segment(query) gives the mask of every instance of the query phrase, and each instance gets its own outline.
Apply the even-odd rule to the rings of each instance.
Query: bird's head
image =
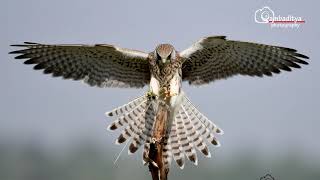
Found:
[[[176,52],[173,46],[169,44],[161,44],[157,46],[154,52],[154,56],[157,62],[158,63],[163,65],[171,62],[175,59],[176,59]]]

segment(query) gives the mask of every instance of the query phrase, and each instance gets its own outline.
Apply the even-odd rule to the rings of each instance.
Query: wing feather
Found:
[[[180,55],[184,60],[182,75],[184,81],[189,81],[190,84],[201,85],[220,79],[227,78],[239,74],[244,75],[257,76],[261,77],[265,75],[270,76],[274,73],[280,73],[280,70],[291,71],[291,68],[300,68],[300,64],[309,64],[304,60],[309,58],[308,57],[299,53],[294,49],[282,47],[246,42],[226,40],[225,36],[214,36],[201,39],[189,48],[181,52]]]
[[[66,79],[82,80],[92,86],[105,87],[129,87],[140,88],[148,84],[150,77],[148,58],[148,54],[143,52],[121,48],[115,46],[103,44],[93,45],[49,45],[27,42],[25,44],[11,45],[13,46],[27,48],[25,49],[10,52],[10,54],[21,54],[14,57],[17,59],[26,59],[25,64],[35,64],[34,69],[37,70],[43,70],[45,74],[51,74],[55,77],[61,76]]]

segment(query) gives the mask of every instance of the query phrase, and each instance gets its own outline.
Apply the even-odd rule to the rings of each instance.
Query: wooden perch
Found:
[[[167,176],[169,171],[169,167],[165,167],[163,158],[163,154],[164,144],[166,140],[167,136],[166,137],[166,132],[168,124],[168,120],[170,113],[169,106],[167,105],[168,101],[165,102],[163,101],[159,103],[158,109],[156,115],[156,120],[154,126],[154,130],[152,136],[152,142],[150,143],[149,158],[152,163],[149,163],[149,171],[151,172],[152,180],[167,180]]]

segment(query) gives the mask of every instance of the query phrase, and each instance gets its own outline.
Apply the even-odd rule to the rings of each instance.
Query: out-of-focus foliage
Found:
[[[7,145],[0,145],[0,179],[5,180],[99,180],[119,179],[123,180],[140,179],[138,180],[150,179],[147,167],[142,165],[140,161],[139,156],[135,155],[125,159],[120,160],[118,165],[113,164],[115,152],[109,152],[100,146],[93,145],[89,143],[84,143],[67,149],[54,151],[33,144],[23,145]],[[320,172],[319,163],[313,164],[307,162],[297,154],[290,154],[285,157],[274,159],[263,159],[249,153],[242,153],[236,158],[229,159],[221,162],[214,159],[201,160],[199,166],[195,167],[188,162],[184,170],[180,170],[174,165],[172,166],[169,179],[175,180],[184,179],[204,179],[227,180],[235,179],[240,180],[256,180],[268,173],[269,173],[277,180],[299,180],[304,179],[313,180],[320,179]]]

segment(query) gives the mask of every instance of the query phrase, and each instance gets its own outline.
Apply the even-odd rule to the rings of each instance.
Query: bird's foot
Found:
[[[166,99],[170,98],[174,96],[177,96],[179,94],[175,93],[171,93],[169,88],[165,87],[161,90],[161,95],[163,96],[164,100],[168,100]]]
[[[165,91],[164,93],[165,97],[164,95],[164,100],[165,100],[174,96],[177,96],[179,94],[175,93],[170,93],[170,91]]]
[[[146,93],[147,98],[150,100],[155,100],[157,97],[157,95],[153,92],[150,90]]]

